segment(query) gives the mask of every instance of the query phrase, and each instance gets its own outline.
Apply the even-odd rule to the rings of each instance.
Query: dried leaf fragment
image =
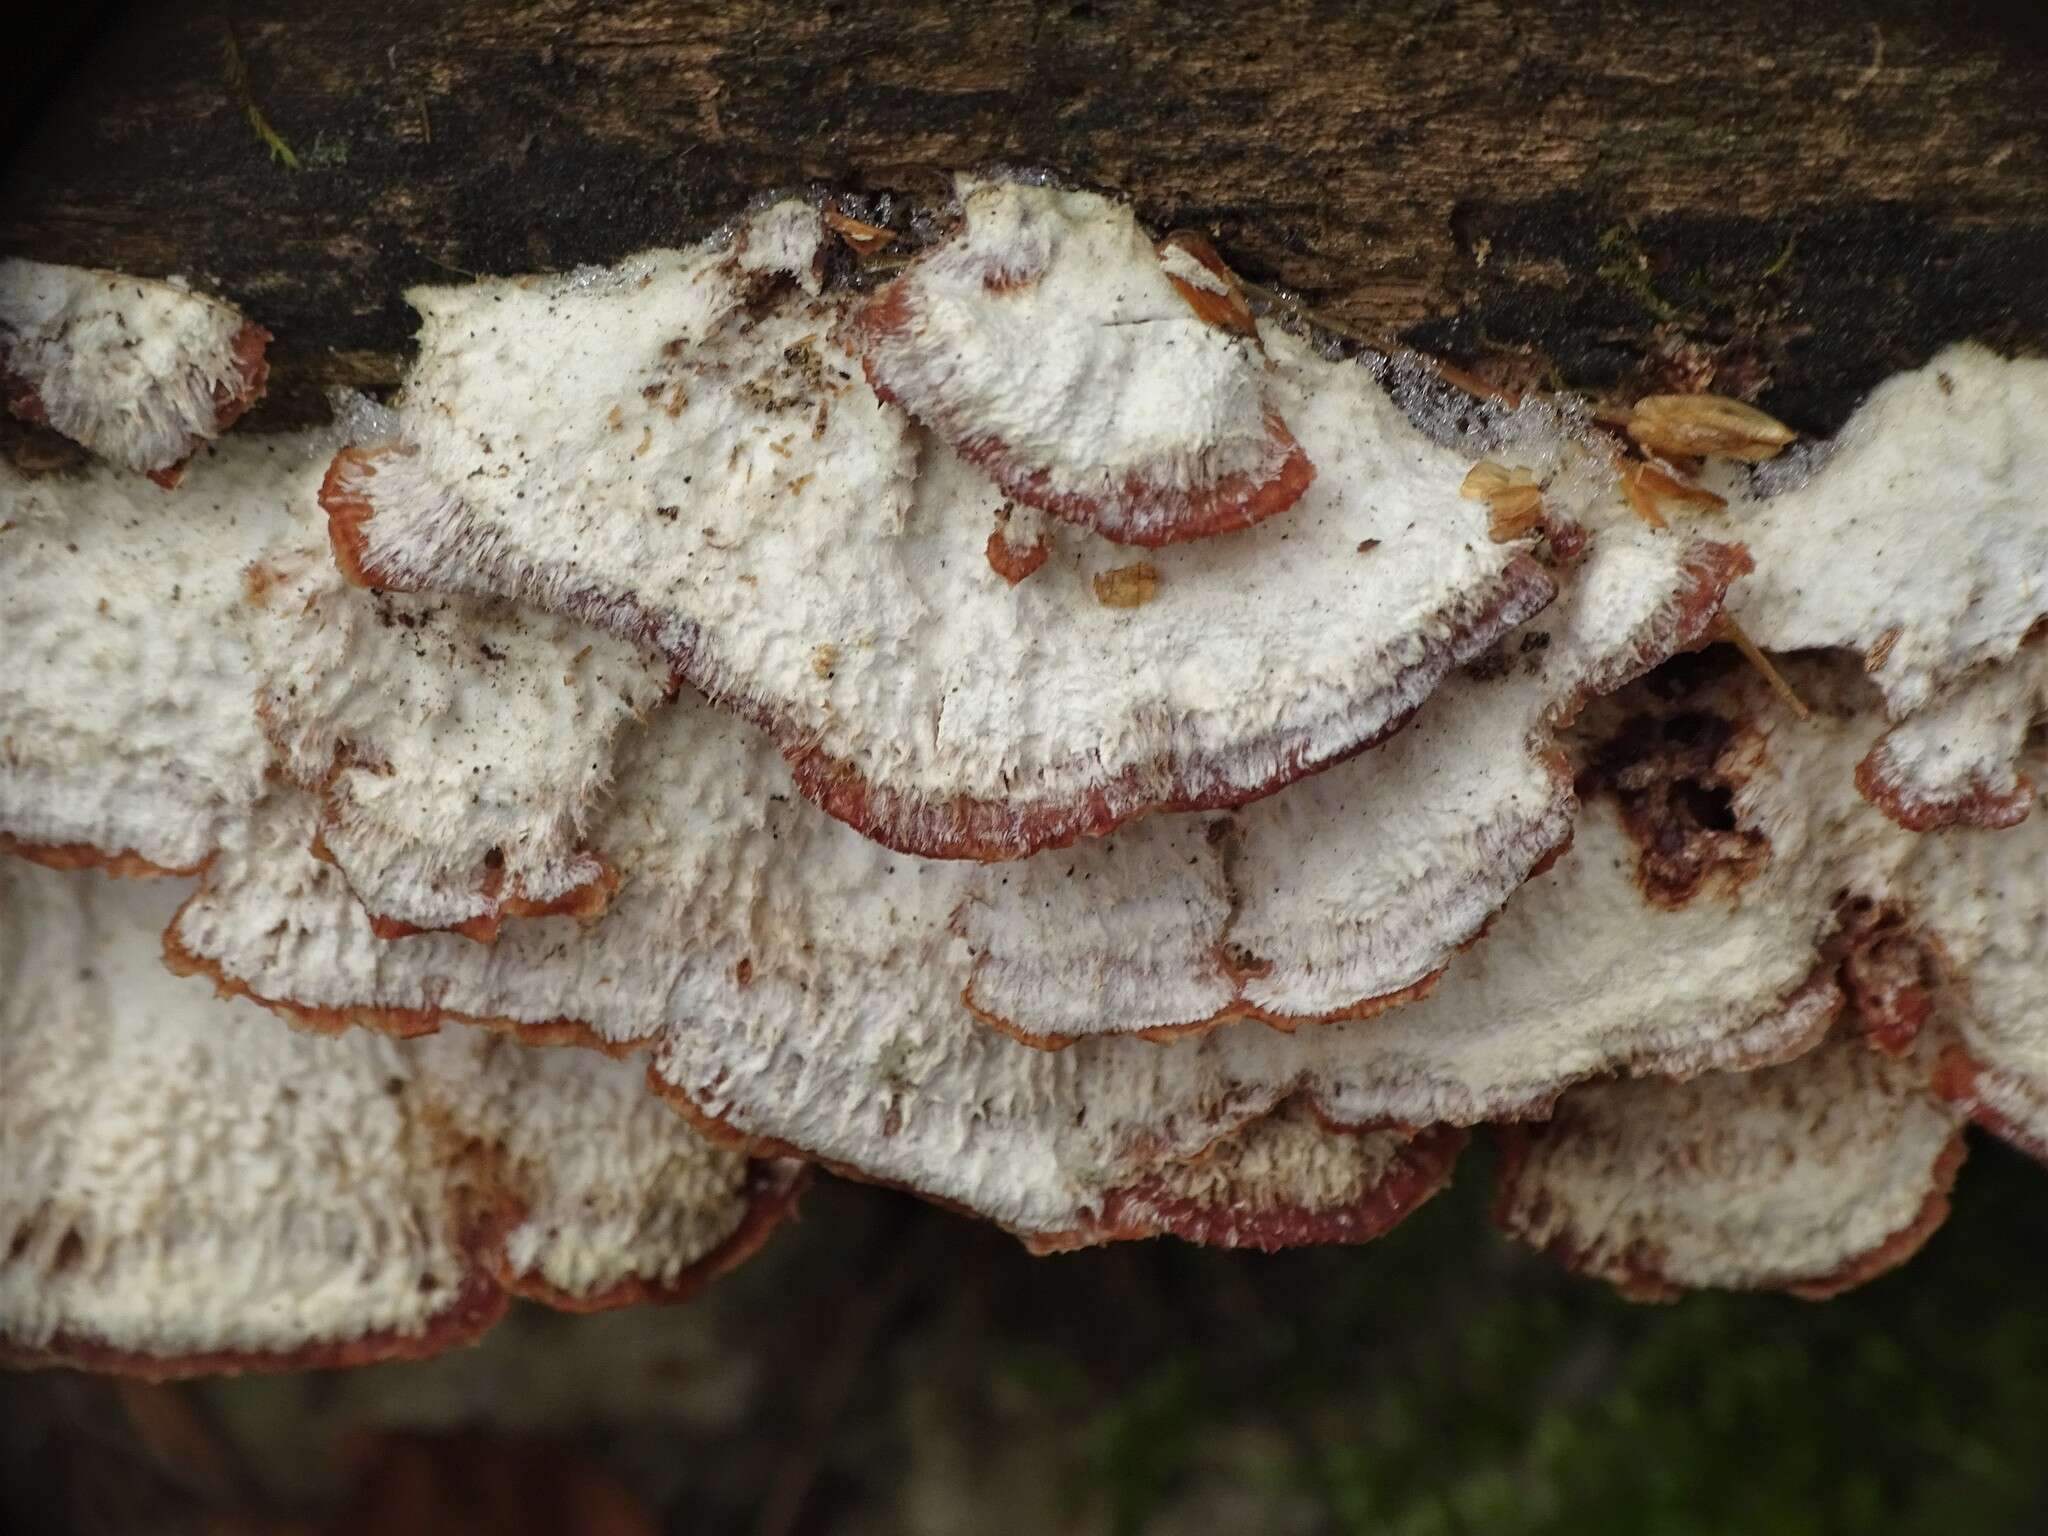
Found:
[[[1009,586],[1015,586],[1040,569],[1050,556],[1050,545],[1042,533],[1027,544],[1014,543],[1006,526],[999,525],[990,535],[984,551],[988,564]]]
[[[1090,580],[1097,603],[1116,609],[1135,609],[1153,601],[1159,586],[1159,573],[1155,567],[1145,561],[1097,572]]]
[[[1638,460],[1625,460],[1619,467],[1619,482],[1625,498],[1641,520],[1653,527],[1662,528],[1668,525],[1661,509],[1663,503],[1670,502],[1703,510],[1716,510],[1727,505],[1724,498],[1680,479],[1659,466]]]
[[[1758,462],[1774,457],[1798,438],[1796,433],[1761,410],[1730,397],[1702,394],[1646,396],[1635,404],[1626,424],[1629,435],[1644,448],[1656,453],[1687,458],[1719,456]]]
[[[844,213],[835,207],[829,205],[822,210],[822,218],[826,227],[838,234],[857,255],[865,257],[892,243],[896,237],[894,231],[858,219]]]
[[[1257,324],[1240,282],[1205,239],[1189,232],[1175,232],[1159,244],[1158,253],[1167,278],[1205,324],[1256,340]]]
[[[1461,484],[1459,493],[1466,499],[1484,502],[1490,511],[1489,532],[1494,542],[1503,542],[1523,536],[1537,529],[1543,522],[1544,506],[1542,489],[1532,472],[1524,468],[1510,468],[1488,460],[1483,460],[1473,466]]]

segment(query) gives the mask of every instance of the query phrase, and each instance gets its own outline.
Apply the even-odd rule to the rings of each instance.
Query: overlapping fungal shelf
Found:
[[[476,1031],[400,1043],[361,1032],[333,1041],[280,1029],[258,1009],[164,977],[159,935],[179,902],[178,882],[137,883],[18,864],[0,873],[0,942],[8,983],[0,1002],[0,1068],[9,1110],[0,1120],[0,1355],[161,1376],[246,1367],[352,1364],[425,1355],[478,1336],[520,1295],[577,1311],[681,1297],[755,1248],[790,1202],[800,1169],[712,1146],[647,1098],[632,1065],[582,1053],[528,1051]]]
[[[268,369],[264,353],[271,336],[230,305],[194,292],[179,279],[157,280],[10,258],[0,262],[0,391],[11,414],[33,423],[46,424],[112,464],[146,475],[166,488],[176,485],[184,462],[199,448],[232,426],[264,393]]]
[[[1740,401],[1472,401],[1413,361],[1343,356],[1297,316],[1261,311],[1199,239],[1156,239],[1116,200],[1032,182],[965,178],[944,217],[882,230],[802,199],[763,205],[708,242],[585,271],[419,290],[420,358],[390,408],[348,405],[331,428],[208,445],[167,495],[122,457],[68,476],[1,471],[0,771],[5,880],[7,1116],[0,1338],[11,1355],[156,1371],[421,1353],[477,1332],[512,1293],[577,1307],[679,1294],[763,1237],[807,1160],[997,1221],[1040,1252],[1148,1235],[1255,1248],[1373,1238],[1443,1187],[1477,1127],[1503,1139],[1498,1219],[1515,1236],[1638,1296],[1730,1285],[1826,1294],[1904,1260],[1940,1220],[1970,1120],[2037,1152],[2048,1147],[2048,818],[2030,815],[2041,770],[2048,374],[1963,346],[1882,387],[1835,442],[1809,446]]]

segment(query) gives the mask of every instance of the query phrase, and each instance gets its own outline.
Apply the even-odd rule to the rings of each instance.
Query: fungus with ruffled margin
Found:
[[[367,1035],[314,1039],[163,972],[158,935],[182,894],[171,882],[134,883],[16,864],[0,868],[0,953],[9,982],[0,998],[0,1075],[8,1097],[0,1131],[0,1359],[159,1378],[245,1369],[297,1369],[426,1356],[476,1338],[520,1295],[573,1311],[682,1298],[756,1249],[793,1203],[802,1170],[712,1147],[647,1096],[637,1071],[597,1055],[522,1049],[473,1031],[402,1044]]]
[[[368,593],[343,581],[331,562],[315,496],[336,439],[318,432],[232,439],[207,453],[168,501],[109,470],[29,480],[0,465],[0,519],[11,523],[0,568],[0,629],[23,664],[0,678],[0,845],[57,866],[91,864],[137,874],[195,869],[279,773],[320,793],[325,811],[314,837],[385,932],[447,927],[488,939],[508,915],[541,910],[599,911],[616,879],[584,846],[583,830],[610,779],[612,737],[669,693],[667,665],[612,636],[510,604]]]
[[[1333,361],[1266,326],[1264,389],[1319,464],[1316,478],[1284,520],[1152,553],[1144,602],[1112,606],[1100,586],[1129,556],[1085,531],[1047,524],[1050,559],[1014,586],[986,557],[990,529],[1014,502],[993,481],[874,396],[838,338],[852,297],[811,293],[799,255],[776,286],[717,241],[687,252],[652,252],[602,272],[414,291],[426,322],[393,433],[342,452],[324,491],[339,564],[356,580],[383,588],[511,596],[657,646],[709,697],[765,726],[785,748],[801,792],[879,842],[928,856],[1004,859],[1106,832],[1144,810],[1238,805],[1381,741],[1448,675],[1552,598],[1555,583],[1522,542],[1489,539],[1484,510],[1457,496],[1465,461],[1416,430],[1363,367]]]
[[[868,378],[882,397],[904,407],[1015,499],[1125,543],[1159,545],[1238,530],[1295,506],[1317,472],[1268,390],[1259,336],[1235,279],[1201,242],[1148,239],[1128,207],[1102,196],[1024,183],[962,177],[957,188],[962,223],[950,237],[927,250],[854,316],[857,343]]]
[[[1804,479],[1767,495],[1731,477],[1717,482],[1732,499],[1723,527],[1752,550],[1756,572],[1732,594],[1730,611],[1758,643],[1771,648],[1848,647],[1860,652],[1895,724],[1854,770],[1861,790],[1903,825],[1920,831],[1957,823],[2006,827],[2026,815],[2034,797],[2016,764],[2030,727],[2048,707],[2048,668],[2040,644],[2048,609],[2048,360],[2003,360],[1980,345],[1948,347],[1922,367],[1890,378],[1872,392]]]

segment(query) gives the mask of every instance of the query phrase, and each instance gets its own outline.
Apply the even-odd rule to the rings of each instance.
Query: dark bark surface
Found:
[[[1471,361],[1593,388],[1663,379],[1753,394],[1800,427],[1830,429],[1873,381],[1960,336],[2036,351],[2048,345],[2048,67],[2038,8],[1923,0],[1728,0],[1692,5],[1420,0],[1370,6],[916,0],[852,4],[402,0],[254,0],[229,6],[135,5],[118,14],[43,111],[0,184],[0,250],[147,272],[181,271],[221,288],[276,332],[273,419],[306,411],[326,385],[395,383],[413,330],[406,284],[599,261],[701,232],[768,187],[927,188],[944,167],[1036,166],[1126,193],[1160,227],[1198,227],[1248,276],[1289,287],[1342,323]],[[281,165],[251,124],[252,101],[299,159]],[[230,28],[245,69],[239,90],[223,55]]]

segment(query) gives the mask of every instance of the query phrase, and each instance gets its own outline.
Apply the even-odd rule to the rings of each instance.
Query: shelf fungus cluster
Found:
[[[805,1163],[899,1186],[1003,1225],[1040,1252],[1153,1234],[1256,1248],[1373,1238],[1438,1192],[1481,1127],[1500,1141],[1497,1219],[1513,1235],[1637,1296],[1724,1285],[1827,1295],[1907,1258],[1941,1220],[1969,1122],[2048,1154],[2048,816],[2032,815],[2048,704],[2048,366],[1959,347],[1882,387],[1834,442],[1810,446],[1739,401],[1661,396],[1619,413],[1566,399],[1474,401],[1414,361],[1349,356],[1284,308],[1260,309],[1200,239],[1153,236],[1114,200],[1016,180],[964,180],[943,219],[886,229],[801,199],[761,207],[705,243],[580,272],[419,290],[420,354],[394,403],[339,402],[333,426],[207,444],[261,371],[219,374],[212,301],[126,279],[10,266],[0,307],[10,373],[106,462],[60,475],[0,467],[0,916],[1,1345],[9,1355],[153,1372],[414,1355],[475,1335],[516,1294],[574,1308],[677,1296],[752,1250],[792,1202]],[[147,377],[104,356],[107,325],[133,327]]]

